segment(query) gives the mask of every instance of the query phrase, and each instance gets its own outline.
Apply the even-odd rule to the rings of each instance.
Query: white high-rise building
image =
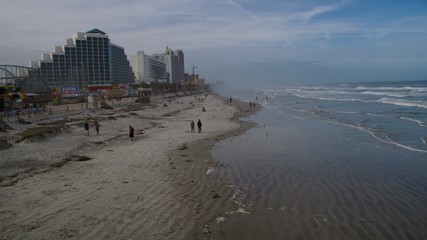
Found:
[[[162,82],[168,82],[168,76],[167,72],[166,63],[162,61],[151,56],[145,54],[144,51],[138,51],[136,55],[131,58],[131,64],[135,77],[135,83],[147,82],[146,83],[157,81]]]

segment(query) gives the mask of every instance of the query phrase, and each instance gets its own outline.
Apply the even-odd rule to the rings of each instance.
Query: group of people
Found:
[[[134,134],[135,130],[130,124],[129,126],[129,137],[131,140],[132,142],[134,139]],[[96,131],[96,135],[99,135],[100,125],[97,118],[94,120],[94,124]],[[89,135],[89,122],[87,119],[84,124],[84,128],[87,132],[88,137]],[[192,120],[190,124],[191,129],[191,133],[195,133],[195,127],[196,123]],[[201,133],[202,123],[200,119],[198,119],[197,124],[198,129],[198,133]],[[203,107],[202,111],[206,113],[206,109]],[[230,96],[230,102],[232,101]],[[251,105],[252,107],[252,102]]]
[[[98,120],[96,119],[95,119],[93,124],[95,128],[96,132],[96,135],[99,135],[100,125]],[[134,129],[133,127],[129,125],[129,136],[131,140],[132,142],[134,138]],[[84,124],[84,128],[87,132],[88,137],[90,134],[89,130],[90,128],[89,120],[86,120]]]
[[[96,131],[96,135],[99,135],[100,125],[97,119],[94,120],[94,124]],[[90,127],[89,122],[87,119],[86,122],[84,124],[84,128],[87,132],[88,137],[90,134],[89,129]]]
[[[191,133],[195,133],[195,122],[192,120],[190,124],[191,129]],[[199,134],[201,132],[202,124],[201,120],[199,119],[197,123],[198,131]]]
[[[130,125],[129,126],[129,137],[131,140],[132,142],[134,139],[134,132],[135,132],[134,128]],[[96,134],[99,135],[100,125],[97,119],[95,119],[94,124],[96,130]],[[84,128],[87,132],[88,136],[90,135],[89,132],[90,125],[88,119],[84,124]],[[198,133],[201,133],[202,123],[200,119],[199,119],[197,123],[198,131]],[[195,133],[195,122],[193,121],[192,120],[190,125],[191,127],[191,133]]]

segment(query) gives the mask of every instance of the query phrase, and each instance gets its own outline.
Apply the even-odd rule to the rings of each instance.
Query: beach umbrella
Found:
[[[9,99],[13,99],[18,100],[16,99],[25,100],[27,98],[26,94],[21,92],[10,92],[12,93],[8,93],[7,95]]]

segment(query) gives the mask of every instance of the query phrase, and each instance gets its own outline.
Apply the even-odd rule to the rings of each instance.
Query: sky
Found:
[[[193,65],[197,66],[194,71],[208,82],[223,81],[227,84],[251,86],[282,86],[299,84],[349,82],[427,80],[427,0],[101,0],[75,0],[71,1],[51,0],[0,0],[0,64],[22,65],[27,67],[30,60],[39,60],[42,53],[52,53],[54,46],[61,45],[76,32],[83,32],[97,28],[107,33],[111,42],[124,47],[128,58],[140,51],[151,54],[164,52],[167,45],[170,49],[181,49],[185,55],[186,72],[191,73]]]

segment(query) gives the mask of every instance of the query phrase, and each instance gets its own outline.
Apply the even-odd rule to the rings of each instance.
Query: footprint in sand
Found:
[[[47,202],[39,199],[35,199],[37,200],[30,200],[23,202],[23,204],[26,208],[43,207],[47,206],[48,204]]]
[[[18,213],[14,211],[10,210],[3,210],[5,211],[0,211],[0,221],[4,221],[9,220],[12,218],[13,218],[18,215]]]
[[[78,224],[89,225],[98,225],[101,221],[100,219],[94,216],[82,216],[82,217],[75,220],[75,222],[80,223]]]
[[[79,233],[79,231],[75,229],[72,229],[64,227],[59,230],[60,231],[61,239],[73,238],[77,236]]]
[[[142,196],[135,194],[121,194],[123,195],[119,195],[113,198],[114,202],[118,203],[119,204],[123,204],[134,203],[138,202],[143,201],[144,198]]]

